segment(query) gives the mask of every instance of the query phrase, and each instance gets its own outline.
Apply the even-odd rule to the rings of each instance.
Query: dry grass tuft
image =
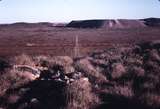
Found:
[[[28,56],[30,55],[23,54],[22,55],[16,56],[13,61],[13,64],[22,65],[26,65],[35,66],[35,64],[32,58],[33,57]]]
[[[75,67],[76,65],[77,70],[84,73],[84,75],[88,77],[90,81],[100,83],[98,82],[102,82],[106,81],[106,77],[95,69],[95,68],[88,59],[81,59],[83,60],[79,60],[76,64]]]
[[[74,82],[68,86],[66,91],[67,97],[67,105],[66,109],[93,109],[95,105],[96,106],[99,102],[100,103],[99,99],[92,91],[91,84],[88,82],[90,81],[88,81],[83,78],[79,80]]]
[[[37,56],[39,57],[34,57],[34,58],[36,65],[40,66],[41,67],[49,67],[47,68],[54,66],[54,65],[58,65],[63,66],[64,70],[64,73],[71,73],[75,71],[75,70],[73,66],[73,62],[72,58],[71,58],[68,56],[59,56],[51,57],[47,56],[49,57],[43,56]]]
[[[119,78],[125,74],[126,72],[125,67],[120,63],[114,63],[112,66],[112,70],[113,70],[111,74],[112,78],[114,79]]]
[[[29,75],[26,73],[11,69],[12,70],[9,70],[5,73],[1,75],[0,80],[0,96],[4,94],[5,94],[6,91],[11,88],[15,88],[23,85],[29,82],[30,80],[31,82],[31,78],[30,75]]]
[[[159,106],[160,108],[160,95],[151,93],[146,93],[142,95],[141,100],[145,103],[150,106],[158,109]]]

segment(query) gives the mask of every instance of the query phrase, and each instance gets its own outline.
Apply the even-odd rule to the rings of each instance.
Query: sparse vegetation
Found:
[[[66,94],[67,98],[67,105],[66,109],[92,109],[96,107],[96,104],[97,106],[100,102],[98,97],[93,93],[91,84],[89,83],[90,82],[85,79],[87,78],[83,78],[79,80],[78,80],[67,86]]]
[[[113,109],[117,108],[130,109],[159,109],[160,105],[160,90],[159,86],[160,80],[160,76],[159,61],[160,53],[158,45],[160,45],[158,42],[147,42],[148,47],[141,44],[136,45],[132,47],[116,47],[112,48],[101,51],[94,52],[86,57],[77,58],[73,59],[67,56],[29,56],[27,55],[17,56],[13,59],[10,58],[8,61],[3,60],[0,64],[1,68],[0,85],[0,107],[7,109],[50,109],[54,108],[59,109],[105,109],[103,108]],[[41,74],[35,78],[31,71],[25,70],[18,70],[13,66],[18,64],[19,65],[26,65],[37,69]]]

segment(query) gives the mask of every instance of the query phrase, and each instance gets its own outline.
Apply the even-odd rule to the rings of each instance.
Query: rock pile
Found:
[[[39,65],[33,67],[28,65],[15,65],[12,67],[16,70],[23,72],[27,72],[31,74],[32,74],[33,78],[32,76],[33,80],[37,80],[35,79],[41,80],[47,80],[58,81],[63,82],[68,84],[74,81],[83,77],[82,72],[75,71],[75,68],[71,65],[73,64],[73,60],[69,57],[65,56],[63,57],[57,57],[52,60],[48,61],[44,60],[40,60]]]

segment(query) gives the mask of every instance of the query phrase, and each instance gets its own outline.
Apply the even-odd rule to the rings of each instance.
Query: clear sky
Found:
[[[160,17],[160,2],[157,0],[3,0],[1,1],[0,2],[0,23],[4,23],[23,22],[67,22],[73,20],[96,19],[118,19],[122,18],[129,19],[134,19],[152,17]]]

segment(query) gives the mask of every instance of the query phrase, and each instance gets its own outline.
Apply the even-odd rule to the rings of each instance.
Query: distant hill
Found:
[[[68,24],[65,26],[69,27],[82,28],[99,28],[103,26],[103,24],[107,21],[105,20],[83,20],[81,21],[72,21]]]
[[[72,21],[68,24],[66,25],[67,27],[80,28],[107,28],[105,29],[109,28],[107,29],[112,28],[136,28],[151,27],[160,27],[160,18],[148,18],[146,19],[123,19],[111,20],[113,19],[109,20],[84,20],[76,21]]]
[[[143,20],[145,24],[145,25],[154,27],[158,27],[156,26],[160,27],[160,18],[146,18],[148,19],[143,19]]]
[[[43,22],[33,23],[19,22],[11,24],[0,24],[0,27],[23,28],[23,27],[26,28],[43,27],[61,27],[78,28],[96,28],[113,29],[119,29],[136,28],[152,27],[156,27],[160,28],[160,18],[147,18],[145,19],[106,19],[90,20],[82,20],[72,21],[69,23],[57,23]]]
[[[66,24],[64,23],[56,23],[44,22],[32,23],[20,22],[16,22],[18,23],[8,24],[0,24],[0,27],[25,27],[29,28],[40,27],[65,27]]]

